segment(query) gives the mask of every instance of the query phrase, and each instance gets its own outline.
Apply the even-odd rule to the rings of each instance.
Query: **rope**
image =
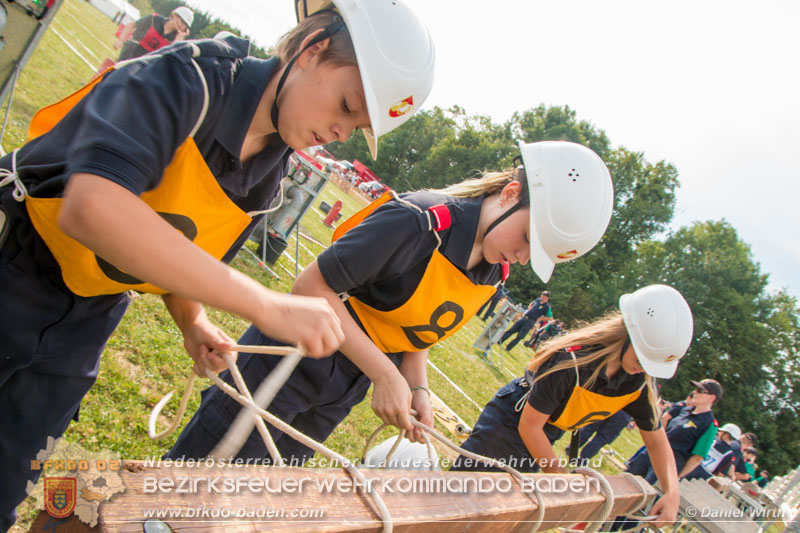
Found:
[[[292,347],[290,352],[276,367],[273,371],[261,384],[257,390],[254,397],[250,397],[250,393],[238,371],[231,373],[240,391],[257,405],[265,409],[270,405],[275,396],[304,356],[300,350]],[[264,421],[253,414],[243,410],[238,415],[224,437],[211,452],[211,457],[234,457],[240,450],[251,434],[254,425],[258,420],[262,426]],[[273,443],[274,453],[270,450],[271,436],[269,436],[269,441],[264,441],[274,461],[283,464],[277,449]],[[234,367],[236,362],[231,361]]]
[[[524,486],[525,478],[519,471],[495,459],[479,455],[455,445],[448,439],[432,428],[412,418],[411,423],[415,426],[424,430],[436,438],[446,446],[460,454],[477,461],[481,461],[491,466],[505,471],[510,474],[519,482],[521,486]],[[524,491],[537,505],[537,514],[536,521],[531,529],[531,533],[536,532],[542,524],[544,517],[546,504],[542,496],[538,490]],[[416,415],[415,411],[411,409],[411,415]]]
[[[261,436],[274,463],[281,467],[284,467],[284,462],[263,420],[255,415],[252,415],[248,418],[240,417],[244,422],[240,425],[246,425],[248,420],[254,422],[258,431]],[[232,456],[240,450],[243,442],[239,442],[237,447],[237,439],[234,437],[228,440],[236,425],[235,421],[222,441],[211,452],[211,457],[223,457]],[[233,376],[237,389],[247,398],[253,402],[253,398],[240,373],[236,372]],[[225,353],[224,358],[229,367],[235,366],[235,362],[229,353]],[[251,428],[248,426],[242,440],[246,440],[249,435]],[[227,445],[234,452],[230,454],[224,453],[228,450]],[[260,405],[266,405],[261,402],[256,402]],[[267,403],[271,403],[271,397]]]
[[[601,490],[604,496],[604,503],[598,516],[599,520],[591,520],[589,524],[585,529],[585,533],[596,533],[603,523],[607,521],[612,511],[614,503],[614,496],[613,489],[604,475],[594,469],[587,467],[577,467],[572,472],[581,474],[587,477],[593,478],[599,481]]]
[[[177,429],[183,416],[197,376],[193,373],[188,379],[184,391],[179,407],[178,411],[173,421],[167,429],[160,433],[156,433],[156,425],[157,419],[166,404],[172,397],[175,391],[171,391],[163,398],[158,402],[151,412],[149,419],[149,437],[155,440],[160,439],[169,435]],[[268,347],[264,346],[250,346],[234,344],[229,350],[231,352],[243,352],[278,355],[288,355],[297,349],[293,347],[277,346]]]
[[[608,520],[614,500],[613,492],[607,480],[604,475],[597,471],[588,467],[580,467],[573,470],[576,473],[580,473],[599,480],[606,500],[601,513],[604,517],[602,521],[598,521],[588,526],[585,530],[581,530],[573,528],[563,528],[564,533],[628,533],[646,528],[660,533],[660,529],[647,524],[642,525],[637,522],[631,527],[614,531],[599,531],[599,528]],[[643,480],[639,477],[627,472],[621,474],[630,478],[639,486],[642,491],[642,496],[636,507],[641,510],[647,502],[648,496],[648,487]],[[659,516],[642,515],[638,515],[631,513],[623,516],[630,519],[646,522],[654,520]],[[611,504],[608,504],[610,498]]]
[[[174,391],[171,391],[158,402],[151,412],[148,423],[148,433],[150,438],[154,440],[158,440],[165,437],[174,432],[177,428],[184,413],[197,376],[193,372],[187,381],[179,406],[177,414],[170,425],[162,432],[156,434],[156,425],[158,416],[164,407],[173,396]]]
[[[283,432],[332,461],[340,463],[349,474],[367,488],[367,492],[377,507],[384,526],[383,531],[387,533],[393,533],[393,522],[389,511],[381,497],[367,481],[363,473],[347,459],[307,436],[270,413],[259,407],[252,401],[241,395],[232,387],[226,383],[208,369],[206,376],[210,379],[222,390],[243,406],[247,407],[252,411]],[[239,373],[238,368],[234,365],[229,367],[232,373]]]
[[[382,430],[391,426],[384,423],[374,430],[367,440],[364,447],[360,462],[362,465],[366,463],[366,455],[373,441]],[[436,453],[430,441],[424,432],[423,437],[427,450],[429,462],[429,470],[434,471],[438,462]],[[382,461],[378,468],[384,468],[390,463],[390,459],[405,436],[406,430],[401,429],[399,434],[394,444],[387,454],[386,458]]]
[[[385,533],[391,533],[393,529],[392,517],[381,497],[367,481],[363,473],[347,459],[301,432],[261,407],[260,403],[267,406],[287,380],[304,355],[296,347],[258,346],[244,346],[236,344],[229,351],[282,355],[287,356],[260,385],[254,398],[250,393],[234,360],[228,353],[224,355],[227,366],[239,390],[231,386],[210,370],[206,368],[206,377],[212,380],[217,387],[247,409],[240,413],[223,439],[212,452],[212,456],[225,456],[225,452],[237,453],[252,430],[252,424],[256,423],[267,447],[276,463],[283,466],[283,462],[264,423],[268,422],[279,430],[335,463],[340,463],[352,478],[362,485],[377,508]],[[431,435],[457,453],[511,474],[524,490],[526,478],[519,471],[495,459],[479,455],[457,446],[439,432],[415,419],[417,411],[410,409],[412,426],[422,429],[432,466],[435,461],[433,447],[427,435]],[[573,472],[598,479],[605,499],[600,513],[602,520],[592,521],[584,533],[596,533],[600,526],[608,519],[614,504],[613,490],[605,477],[595,470],[587,467],[578,467]],[[543,497],[533,484],[533,491],[523,490],[537,506],[536,520],[529,531],[536,532],[543,523],[546,506]],[[174,431],[184,413],[188,397],[191,392],[195,378],[193,374],[188,380],[177,416],[169,428],[153,438],[160,438]],[[150,420],[150,437],[155,433],[155,421],[160,411],[171,397],[172,391],[154,407]],[[365,462],[366,450],[379,433],[388,425],[384,423],[368,437],[361,463]],[[382,465],[387,464],[406,433],[402,429]],[[646,486],[633,476],[642,489],[643,496],[640,505],[644,505],[647,498]],[[635,517],[644,520],[655,517]]]

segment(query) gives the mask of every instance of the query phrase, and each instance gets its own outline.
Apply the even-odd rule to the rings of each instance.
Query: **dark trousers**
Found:
[[[31,462],[47,445],[48,437],[59,438],[76,415],[83,397],[96,380],[100,356],[107,340],[123,316],[128,304],[127,295],[119,295],[84,298],[76,296],[65,287],[57,270],[37,264],[26,251],[9,252],[7,247],[0,254],[0,407],[0,471],[2,478],[0,485],[0,532],[6,531],[16,520],[15,508],[27,495],[26,488],[28,481],[36,483],[40,472],[31,470]]]
[[[346,356],[338,352],[332,356],[320,359],[304,358],[269,406],[267,410],[313,439],[322,443],[353,408],[364,399],[371,382]],[[241,409],[240,405],[217,387],[213,386],[203,391],[201,405],[179,437],[174,447],[166,454],[165,458],[205,458],[223,437]],[[239,354],[237,365],[248,387],[253,393],[282,358],[277,356],[249,354]],[[282,457],[293,464],[301,465],[315,453],[310,449],[267,423],[270,432]],[[268,452],[259,433],[254,429],[241,449],[235,457],[255,459],[268,459]],[[252,325],[239,340],[240,345],[279,345],[284,344],[267,337]],[[233,384],[232,378],[227,371],[220,375],[228,384]]]
[[[604,446],[613,442],[632,418],[623,411],[619,411],[607,419],[597,421],[580,429],[579,446],[584,446],[580,451],[579,458],[588,460],[595,456],[600,450]]]
[[[497,391],[493,398],[484,408],[469,437],[461,446],[465,450],[502,461],[522,472],[537,472],[539,468],[522,440],[518,428],[522,411],[516,411],[516,406],[529,389],[523,378],[517,378]],[[500,470],[461,455],[455,461],[450,471],[498,471]],[[557,432],[561,434],[560,430],[553,427]],[[552,439],[548,432],[551,442],[558,439]]]
[[[484,309],[486,309],[485,315],[484,313],[481,319],[485,321],[489,318],[494,316],[494,311],[502,296],[498,290],[487,302],[483,304],[476,314],[480,316]]]
[[[510,351],[518,343],[528,334],[534,325],[534,321],[523,317],[517,321],[501,336],[500,345],[513,335],[516,334],[515,339],[510,342],[505,348]]]

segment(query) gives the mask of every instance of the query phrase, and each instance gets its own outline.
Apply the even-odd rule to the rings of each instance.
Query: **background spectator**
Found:
[[[723,389],[716,380],[706,379],[700,382],[692,381],[696,391],[690,394],[690,402],[694,405],[687,405],[675,413],[678,403],[664,416],[669,416],[666,432],[673,453],[680,478],[695,469],[707,455],[713,444],[717,431],[711,405],[723,397]],[[647,450],[645,450],[630,461],[627,471],[635,475],[643,476],[650,484],[655,483],[656,479]]]
[[[485,310],[485,312],[481,318],[484,321],[494,316],[495,312],[494,312],[497,305],[503,298],[507,298],[510,294],[510,290],[506,289],[505,284],[500,284],[493,296],[479,309],[477,314],[480,315]]]
[[[550,295],[549,291],[543,291],[541,295],[530,304],[527,310],[520,319],[515,322],[501,337],[500,345],[513,335],[517,335],[506,347],[507,350],[512,350],[520,340],[524,338],[533,327],[537,319],[544,316],[548,317],[552,317],[552,311],[549,302]]]
[[[169,18],[156,14],[149,15],[127,25],[121,31],[118,39],[114,45],[114,49],[121,49],[118,61],[121,61],[138,57],[168,45],[176,41],[182,40],[188,35],[193,19],[193,12],[187,7],[181,6],[173,10]]]

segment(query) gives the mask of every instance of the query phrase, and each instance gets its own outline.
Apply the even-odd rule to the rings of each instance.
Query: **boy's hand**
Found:
[[[193,324],[183,331],[185,349],[195,362],[193,370],[199,377],[206,377],[206,369],[211,369],[215,374],[227,369],[227,365],[221,354],[229,350],[235,342],[220,329],[208,320],[205,315],[201,315]],[[233,354],[234,360],[237,354]]]
[[[324,298],[293,295],[278,294],[276,298],[276,314],[255,324],[261,331],[282,341],[298,344],[310,357],[319,358],[329,356],[339,348],[345,339],[340,320],[330,305]]]

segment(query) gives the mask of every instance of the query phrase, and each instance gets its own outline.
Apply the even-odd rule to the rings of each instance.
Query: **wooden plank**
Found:
[[[456,436],[462,443],[471,435],[472,428],[448,406],[444,402],[444,401],[432,391],[430,393],[430,400],[435,419],[442,423],[452,435]]]
[[[352,486],[349,476],[342,469],[313,469],[254,467],[165,468],[145,467],[140,463],[125,463],[125,469],[119,472],[127,489],[99,507],[100,523],[96,530],[106,533],[141,532],[145,510],[173,511],[226,509],[230,511],[273,512],[284,516],[231,518],[162,518],[175,532],[216,531],[234,532],[271,531],[315,531],[327,532],[350,531],[381,531],[383,526],[370,498],[361,491],[336,490],[337,485],[346,488]],[[363,470],[373,487],[383,498],[391,514],[395,532],[506,532],[529,531],[537,514],[537,506],[508,474],[489,473],[371,470]],[[577,475],[534,474],[526,477],[542,489],[545,505],[545,522],[540,529],[559,527],[594,518],[603,506],[604,498],[594,484],[584,491],[545,491],[562,484],[584,485],[585,477]],[[609,476],[609,481],[615,496],[612,516],[633,512],[642,501],[641,487],[627,476]],[[271,492],[243,490],[229,493],[209,491],[209,480],[218,479],[216,487],[221,488],[223,481],[241,479],[245,487],[250,483],[270,487]],[[289,517],[287,513],[304,514],[320,509],[324,510],[324,516],[311,518]],[[179,483],[185,488],[195,486],[197,490],[189,493],[175,493]],[[655,497],[655,491],[648,487],[648,501]],[[170,486],[174,490],[153,490]],[[41,526],[41,515],[34,525]],[[333,490],[319,489],[329,485]]]
[[[680,494],[681,498],[680,511],[693,526],[710,533],[757,533],[760,528],[748,516],[741,516],[741,512],[728,500],[723,497],[717,490],[704,480],[696,479],[690,481],[685,479],[680,482]]]

